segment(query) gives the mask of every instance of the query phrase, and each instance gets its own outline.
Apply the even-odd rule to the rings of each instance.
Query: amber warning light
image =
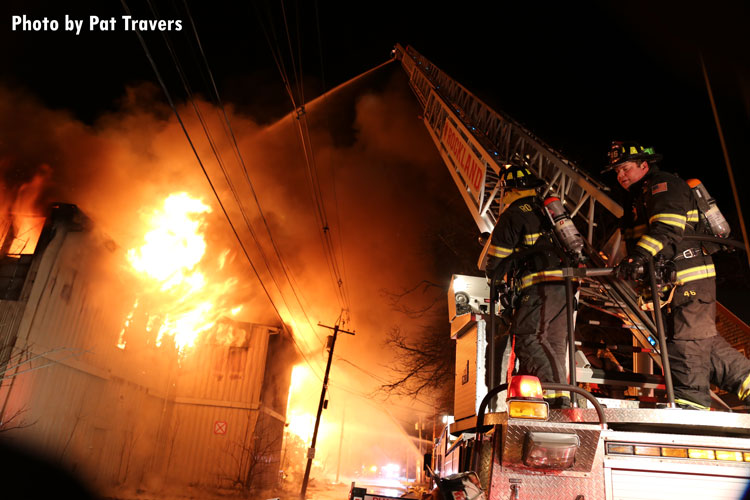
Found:
[[[515,418],[547,420],[549,411],[548,403],[544,400],[540,381],[537,377],[526,375],[515,375],[511,380],[508,390],[508,413],[509,417]]]

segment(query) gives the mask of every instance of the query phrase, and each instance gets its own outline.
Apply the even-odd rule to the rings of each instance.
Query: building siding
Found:
[[[2,437],[15,441],[74,471],[103,496],[125,490],[157,491],[167,486],[231,487],[243,473],[242,450],[249,449],[262,406],[261,399],[269,336],[279,334],[280,328],[224,320],[181,359],[170,346],[158,347],[143,325],[128,331],[125,349],[116,347],[123,324],[135,300],[127,273],[120,272],[123,254],[106,236],[81,223],[81,214],[68,206],[67,217],[53,216],[41,239],[19,301],[0,300],[0,339],[28,360],[22,367],[10,371],[0,387],[0,416],[5,424],[10,416],[17,416]],[[215,433],[215,422],[226,422],[226,433]]]
[[[719,303],[717,303],[717,313],[716,322],[719,333],[735,348],[747,356],[750,352],[750,327],[746,324],[730,311]]]

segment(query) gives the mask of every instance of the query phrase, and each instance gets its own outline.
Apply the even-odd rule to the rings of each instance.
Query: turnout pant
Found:
[[[667,345],[676,399],[685,399],[706,406],[711,407],[710,384],[714,384],[721,389],[731,393],[737,393],[742,383],[750,374],[750,361],[719,335],[715,325],[716,308],[715,279],[707,278],[680,285],[676,288],[667,323],[668,329]]]
[[[564,283],[555,282],[532,285],[522,290],[511,324],[511,331],[515,336],[515,353],[519,363],[519,373],[537,376],[543,382],[567,383],[565,367],[567,332],[566,297]]]

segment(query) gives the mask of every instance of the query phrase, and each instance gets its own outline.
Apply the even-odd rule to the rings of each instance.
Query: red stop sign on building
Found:
[[[215,421],[214,424],[213,430],[214,434],[219,434],[221,435],[226,434],[227,428],[227,422],[225,421]]]

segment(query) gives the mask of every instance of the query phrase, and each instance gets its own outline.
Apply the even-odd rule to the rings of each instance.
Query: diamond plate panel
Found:
[[[504,443],[502,451],[502,465],[508,467],[525,467],[523,463],[523,453],[526,436],[528,432],[548,432],[577,434],[580,440],[580,444],[576,453],[575,462],[572,468],[556,474],[570,475],[574,473],[588,473],[591,469],[600,444],[599,439],[601,432],[600,426],[575,424],[562,425],[558,423],[553,424],[529,422],[522,421],[518,423],[512,419],[504,429]]]
[[[641,432],[605,430],[596,425],[579,423],[584,421],[599,422],[595,411],[576,409],[550,412],[555,416],[552,422],[533,422],[504,418],[504,423],[495,426],[490,471],[487,471],[487,453],[482,454],[482,469],[484,474],[490,473],[489,500],[574,500],[582,498],[589,500],[606,500],[607,488],[604,439],[627,442],[658,443],[738,449],[746,449],[747,437],[741,433],[748,430],[749,415],[667,409],[609,409],[604,411],[614,427],[617,423],[626,428],[627,424],[661,426],[670,429],[668,433]],[[523,444],[528,431],[576,432],[581,440],[574,469],[565,471],[542,471],[524,467],[522,463]],[[737,464],[660,458],[627,457],[617,456],[617,462],[649,472],[656,468],[687,474],[692,477],[699,472],[716,475],[719,469],[728,474],[728,468],[746,471],[750,464],[742,463]],[[691,431],[710,429],[717,431],[728,428],[736,437],[724,437],[716,435],[690,435]],[[705,472],[711,465],[715,472]],[[615,463],[613,457],[609,457],[610,462]],[[681,429],[682,435],[674,434]],[[587,465],[591,470],[583,471]],[[734,473],[738,477],[747,475]]]
[[[585,460],[592,462],[590,472],[563,471],[551,472],[543,472],[506,466],[502,466],[503,452],[517,455],[522,452],[516,449],[516,445],[502,447],[502,439],[496,438],[495,451],[489,498],[493,500],[513,500],[517,499],[530,500],[574,500],[578,498],[584,498],[588,500],[605,500],[605,484],[603,468],[603,446],[594,446],[595,452]],[[598,436],[598,430],[590,429],[576,429],[576,431],[584,431],[588,444],[595,432]],[[513,435],[521,432],[521,426],[514,426]],[[581,452],[584,447],[582,438]],[[538,427],[550,430],[543,426]]]
[[[495,428],[492,434],[483,438],[480,453],[478,476],[483,487],[486,491],[491,478],[492,467],[494,460],[494,443],[495,441],[494,436],[498,434],[499,428]]]

